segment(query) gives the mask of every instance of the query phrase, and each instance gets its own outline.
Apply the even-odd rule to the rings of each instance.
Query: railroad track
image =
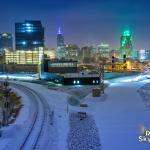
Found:
[[[13,83],[11,83],[11,86],[18,89],[22,91],[30,98],[31,104],[33,109],[31,113],[32,113],[27,130],[21,141],[17,146],[17,150],[29,150],[42,149],[48,145],[45,144],[48,144],[48,131],[51,125],[50,124],[52,118],[51,117],[51,116],[53,113],[50,109],[48,104],[44,97],[40,94],[34,90],[30,88],[19,84]]]

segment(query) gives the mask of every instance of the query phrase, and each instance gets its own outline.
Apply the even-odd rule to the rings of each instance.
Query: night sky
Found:
[[[0,0],[0,32],[9,32],[14,34],[14,22],[22,22],[25,20],[41,20],[43,25],[45,28],[45,32],[46,46],[51,48],[56,46],[56,37],[57,29],[59,26],[62,28],[66,43],[74,43],[80,46],[91,45],[96,45],[101,42],[105,42],[109,43],[113,47],[119,47],[120,32],[126,29],[131,29],[134,35],[134,40],[135,48],[139,49],[143,48],[150,49],[150,4],[149,0]]]

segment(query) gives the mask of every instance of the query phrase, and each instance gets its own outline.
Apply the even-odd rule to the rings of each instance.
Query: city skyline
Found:
[[[135,49],[143,49],[141,48],[149,49],[150,47],[148,40],[150,36],[148,32],[150,21],[148,17],[150,13],[148,10],[148,6],[149,2],[145,0],[141,2],[133,0],[132,3],[128,0],[124,3],[118,0],[112,0],[108,2],[95,0],[91,2],[90,0],[82,1],[82,2],[78,0],[74,2],[71,2],[67,0],[61,1],[50,2],[46,0],[45,2],[41,1],[42,0],[22,1],[15,0],[11,2],[5,1],[0,2],[2,3],[1,15],[3,11],[6,14],[0,17],[1,22],[0,27],[0,32],[8,32],[14,34],[15,30],[14,26],[15,22],[19,22],[25,20],[41,20],[43,25],[45,28],[45,37],[46,47],[53,48],[51,47],[56,47],[57,43],[56,41],[57,31],[58,27],[61,27],[66,43],[74,43],[80,46],[91,45],[96,45],[102,42],[105,42],[111,45],[111,47],[115,47],[119,48],[120,44],[120,38],[121,32],[125,29],[130,29],[133,33]]]

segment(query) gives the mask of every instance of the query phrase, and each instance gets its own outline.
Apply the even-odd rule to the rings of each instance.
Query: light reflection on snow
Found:
[[[11,79],[24,80],[34,80],[38,79],[38,75],[34,74],[0,74],[0,78],[4,79],[8,78]]]
[[[144,83],[150,82],[150,73],[147,73],[143,72],[143,73],[136,75],[131,76],[121,77],[115,79],[109,80],[108,81],[109,86],[116,86],[114,87],[118,86],[121,86],[123,82],[124,83],[131,83],[135,82]]]
[[[135,77],[130,77],[127,79],[120,81],[123,82],[136,82],[146,79],[146,76],[144,75],[139,75]]]

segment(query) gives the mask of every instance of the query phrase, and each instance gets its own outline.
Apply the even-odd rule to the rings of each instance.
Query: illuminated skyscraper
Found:
[[[65,46],[64,45],[64,38],[61,31],[60,26],[57,33],[57,47]]]
[[[127,56],[125,57],[131,58],[129,57],[133,57],[134,53],[133,55],[134,52],[133,47],[133,37],[130,31],[129,30],[125,30],[127,31],[124,31],[122,35],[121,34],[120,45],[121,57],[122,59],[125,54]]]
[[[59,59],[65,58],[66,54],[64,41],[64,37],[63,36],[60,28],[59,27],[57,34],[57,46],[56,57]]]
[[[41,21],[32,21],[27,20],[23,23],[16,23],[15,26],[15,32],[16,50],[28,50],[28,49],[32,50],[36,48],[43,47],[44,47],[44,29],[41,23]]]
[[[13,39],[12,34],[7,33],[3,33],[1,34],[0,35],[0,49],[13,49]]]

